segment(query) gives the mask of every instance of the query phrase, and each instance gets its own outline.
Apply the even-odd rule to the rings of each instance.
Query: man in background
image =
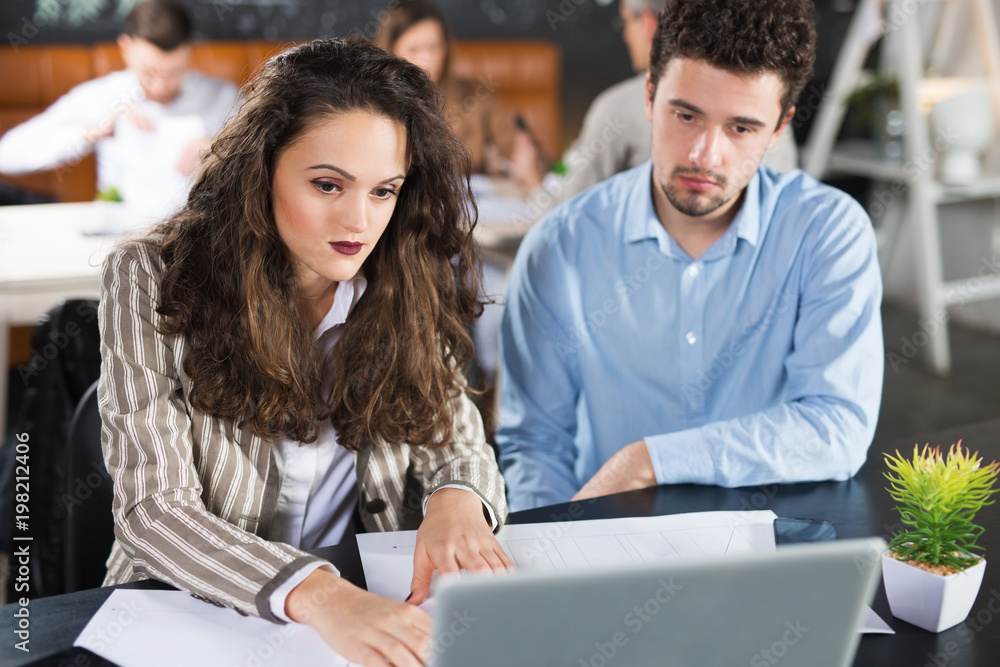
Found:
[[[592,102],[585,116],[580,135],[564,156],[568,171],[566,177],[547,186],[554,203],[565,201],[587,188],[619,172],[637,166],[650,158],[652,127],[644,113],[645,76],[649,65],[651,48],[657,25],[657,17],[666,0],[619,0],[619,24],[635,75],[604,90]],[[791,131],[782,134],[774,148],[766,156],[764,162],[781,172],[797,168],[797,150]]]
[[[192,21],[184,8],[170,0],[152,0],[136,4],[127,17],[125,31],[117,40],[126,68],[78,85],[42,113],[0,136],[0,172],[15,175],[53,168],[76,161],[93,151],[97,155],[98,190],[108,192],[112,187],[136,213],[153,218],[164,218],[185,198],[201,156],[231,110],[238,94],[235,84],[190,71]]]

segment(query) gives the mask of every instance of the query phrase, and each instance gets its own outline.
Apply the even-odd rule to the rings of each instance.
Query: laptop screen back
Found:
[[[437,594],[433,667],[607,667],[736,665],[798,667],[840,667],[850,664],[857,648],[859,621],[875,590],[884,541],[872,539],[788,546],[772,553],[601,569],[553,572],[531,572],[493,578],[469,577],[444,585]]]

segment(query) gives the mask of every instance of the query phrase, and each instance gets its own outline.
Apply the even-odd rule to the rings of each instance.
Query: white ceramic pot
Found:
[[[950,184],[969,184],[980,178],[981,172],[980,156],[991,144],[994,134],[994,114],[991,94],[987,88],[970,90],[941,101],[931,107],[930,118],[934,134],[933,149],[941,155],[940,177],[943,182]]]
[[[937,575],[883,554],[882,559],[882,573],[890,608],[894,616],[931,632],[940,632],[958,624],[966,619],[978,594],[983,579],[986,563],[985,558],[971,568],[948,576]]]

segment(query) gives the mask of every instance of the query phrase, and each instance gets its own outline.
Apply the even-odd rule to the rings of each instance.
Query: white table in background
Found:
[[[101,228],[103,208],[93,202],[0,207],[0,367],[4,370],[0,383],[0,433],[6,433],[6,408],[8,395],[10,327],[22,325],[34,325],[38,318],[61,300],[69,298],[98,298],[100,266],[104,258],[120,239],[114,236],[97,236],[84,234]]]

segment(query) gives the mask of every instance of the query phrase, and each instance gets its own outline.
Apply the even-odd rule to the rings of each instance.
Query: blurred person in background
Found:
[[[551,196],[538,192],[534,198],[549,205],[539,207],[546,210],[619,172],[638,166],[650,158],[652,127],[645,114],[645,79],[658,16],[666,0],[620,0],[616,25],[626,45],[635,75],[604,90],[594,99],[585,116],[580,135],[562,158],[569,171],[564,178],[546,182],[546,189]],[[792,132],[784,132],[775,147],[766,154],[764,162],[779,171],[788,171],[798,166],[797,150]]]
[[[473,173],[507,173],[528,190],[538,185],[547,168],[534,140],[528,132],[518,128],[515,116],[501,104],[491,90],[484,95],[483,84],[454,75],[450,70],[452,35],[442,11],[432,3],[421,0],[396,0],[383,11],[387,18],[374,40],[376,45],[421,67],[442,92],[445,100],[445,115],[470,152]]]
[[[168,0],[152,0],[135,4],[117,41],[126,68],[78,85],[37,116],[0,136],[0,172],[15,175],[55,168],[81,159],[92,151],[97,154],[98,190],[107,193],[114,188],[122,200],[144,217],[163,219],[184,201],[201,156],[233,107],[238,91],[233,83],[190,71],[192,19],[182,6]]]

